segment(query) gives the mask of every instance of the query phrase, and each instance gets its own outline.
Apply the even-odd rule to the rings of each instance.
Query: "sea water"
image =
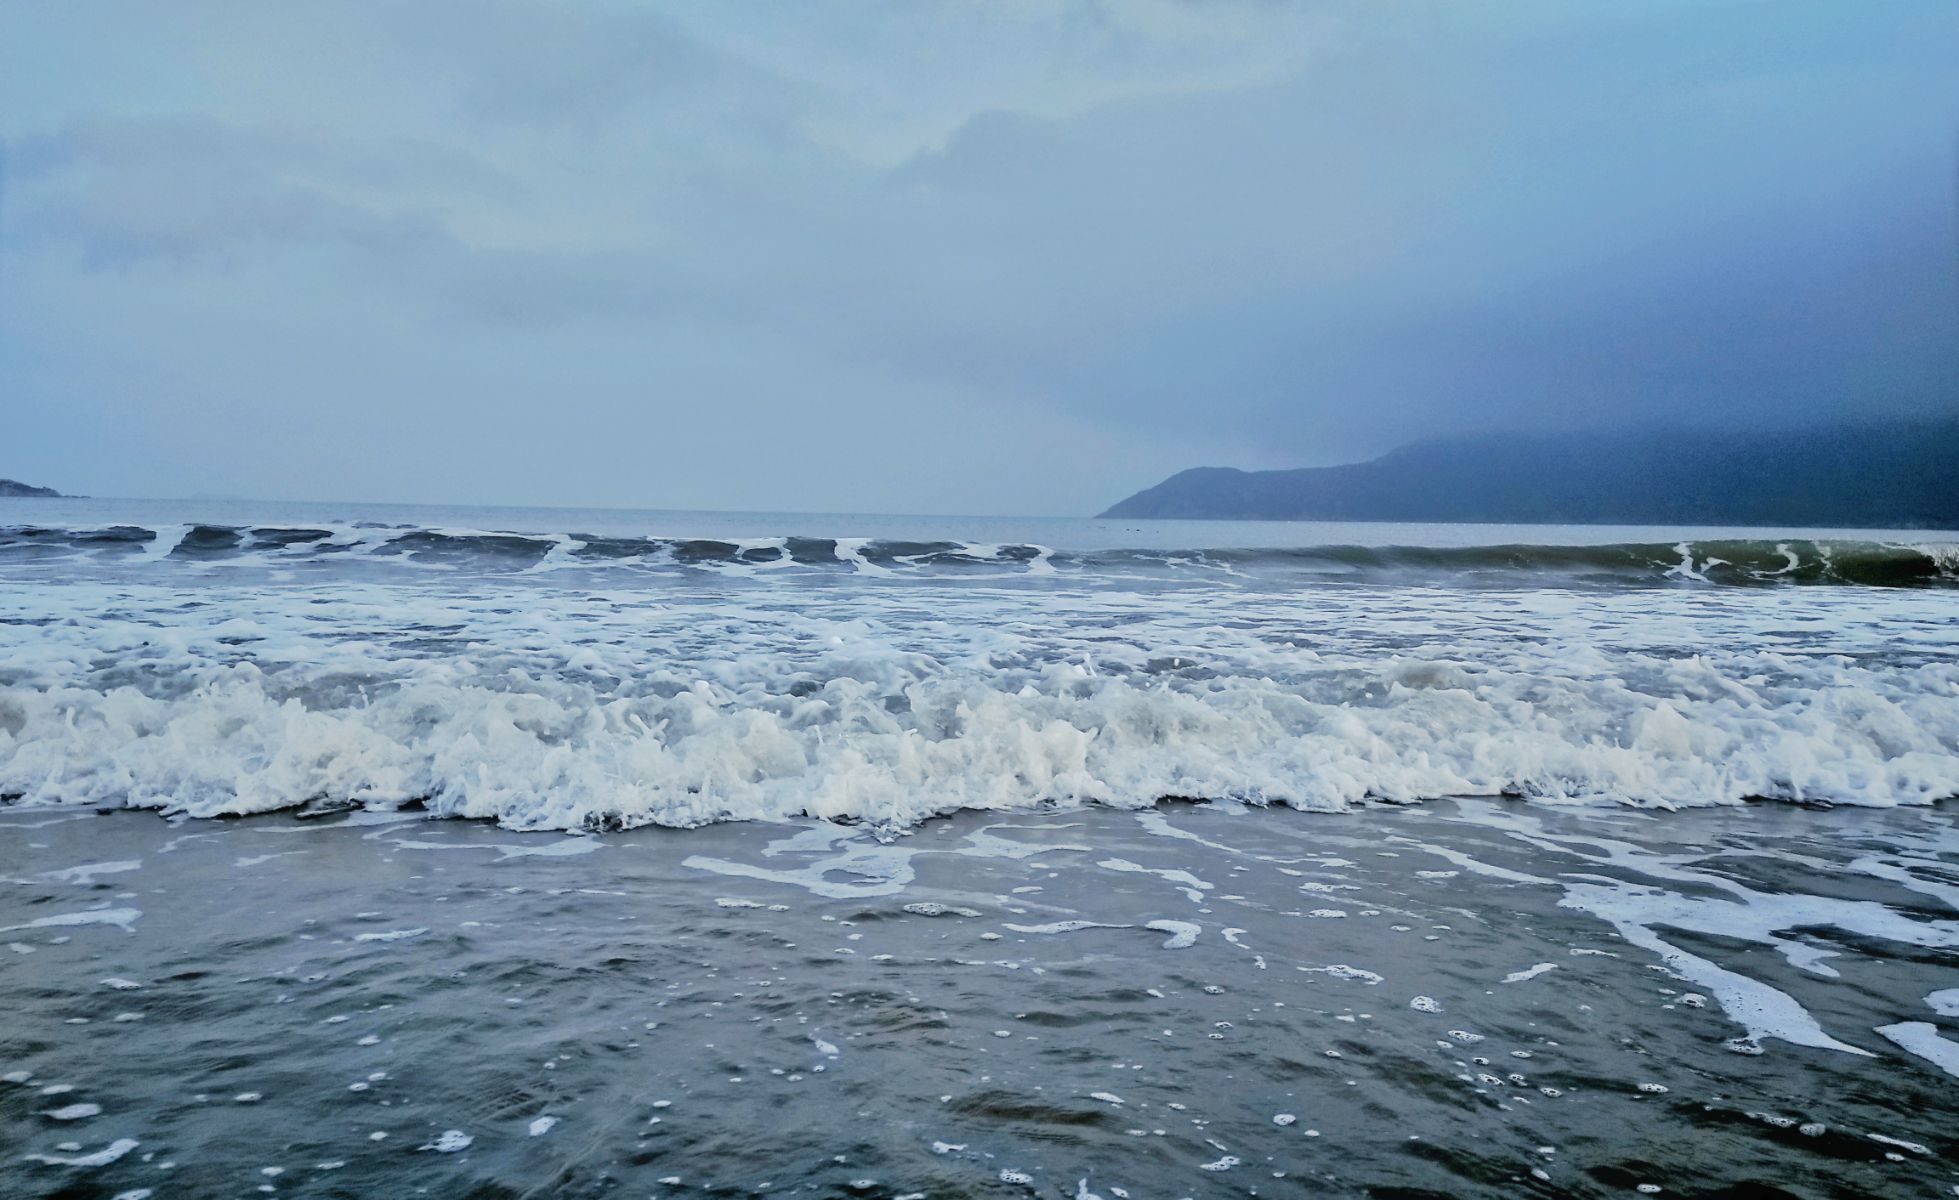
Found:
[[[1272,525],[9,501],[0,518],[0,949],[0,1190],[9,1195],[1374,1195],[1805,1194],[1938,1194],[1959,1185],[1959,831],[1959,599],[1951,534]]]
[[[1170,795],[1320,809],[1468,794],[1669,808],[1773,800],[1882,806],[1926,804],[1959,792],[1959,551],[1938,536],[1540,529],[944,521],[930,519],[362,509],[166,511],[138,521],[143,506],[13,501],[0,530],[0,794],[15,803],[139,807],[203,816],[351,805],[493,819],[511,828],[580,830],[810,816],[902,826],[938,813],[1089,803],[1138,808]]]

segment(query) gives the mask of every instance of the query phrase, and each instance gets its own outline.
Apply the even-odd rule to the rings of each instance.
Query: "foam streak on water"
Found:
[[[1959,911],[1929,892],[1959,865],[1952,806],[1814,812],[1769,805],[1679,812],[1444,800],[1340,815],[1176,804],[1134,814],[1097,807],[1037,818],[965,811],[894,837],[860,826],[741,822],[548,840],[479,823],[273,816],[211,823],[192,841],[144,814],[0,815],[0,1059],[0,1194],[11,1196],[278,1195],[737,1195],[1322,1196],[1947,1195],[1959,1181],[1959,1030],[1952,1022]],[[39,914],[112,914],[133,903],[129,921],[35,923]],[[570,841],[583,855],[510,852]],[[74,875],[110,856],[131,871]],[[265,870],[231,867],[274,852]]]

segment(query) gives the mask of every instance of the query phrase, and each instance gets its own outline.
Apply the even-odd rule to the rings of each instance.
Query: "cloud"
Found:
[[[1824,3],[1598,6],[1284,5],[1245,0],[765,7],[433,1],[293,10],[192,3],[167,22],[141,4],[98,15],[0,12],[0,118],[10,174],[0,229],[17,363],[8,385],[44,405],[77,392],[58,347],[87,342],[140,377],[158,407],[234,386],[211,361],[229,340],[272,342],[323,378],[282,389],[273,360],[237,409],[283,420],[334,389],[390,392],[386,408],[432,447],[491,391],[502,411],[611,421],[627,442],[685,424],[704,446],[729,445],[806,398],[825,418],[800,434],[845,455],[854,441],[880,447],[880,484],[838,478],[813,507],[1050,505],[1090,510],[1200,453],[1256,466],[1333,460],[1452,428],[1682,419],[1750,421],[1959,404],[1950,214],[1959,101],[1959,13],[1941,0],[1852,13]],[[1017,447],[1066,437],[1102,450],[1036,487]],[[777,492],[752,454],[725,453],[709,504]],[[935,439],[991,421],[985,459],[947,471]],[[396,335],[359,371],[334,348],[381,313]],[[60,64],[122,62],[119,85]],[[585,473],[549,466],[546,479],[593,494]],[[502,368],[487,378],[457,366],[492,349]]]
[[[447,216],[459,202],[494,198],[508,191],[508,181],[483,164],[442,145],[385,140],[349,142],[316,131],[233,125],[207,117],[141,119],[99,117],[74,120],[55,132],[22,138],[9,156],[21,211],[14,234],[30,242],[43,239],[76,247],[88,269],[127,268],[156,260],[182,267],[297,242],[339,244],[368,253],[394,256],[451,236]]]

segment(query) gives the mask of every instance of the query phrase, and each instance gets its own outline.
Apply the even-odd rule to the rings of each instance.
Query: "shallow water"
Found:
[[[960,813],[884,839],[865,827],[750,822],[569,837],[383,814],[165,821],[151,814],[14,810],[0,817],[0,1144],[0,1193],[10,1196],[375,1195],[1369,1196],[1936,1195],[1959,1185],[1959,835],[1952,806],[1816,811],[1775,804],[1670,814],[1466,800],[1338,814],[1213,806]]]

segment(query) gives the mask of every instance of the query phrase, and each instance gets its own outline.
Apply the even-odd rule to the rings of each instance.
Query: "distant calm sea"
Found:
[[[1086,803],[1138,808],[1172,795],[1339,810],[1361,802],[1485,794],[1667,808],[1768,799],[1893,807],[1959,794],[1959,535],[1921,532],[1109,521],[206,502],[0,500],[0,794],[19,804],[146,807],[193,815],[407,805],[529,829],[606,829],[806,815],[902,826],[939,812]]]

